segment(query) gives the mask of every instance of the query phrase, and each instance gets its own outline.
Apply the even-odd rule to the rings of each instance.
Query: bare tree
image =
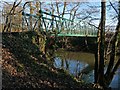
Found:
[[[115,65],[115,62],[114,64],[116,53],[116,48],[115,48],[116,46],[117,36],[120,30],[120,0],[118,4],[119,5],[118,8],[119,11],[118,16],[118,23],[116,27],[116,31],[115,31],[114,35],[110,41],[111,49],[110,58],[106,73],[104,75],[104,67],[105,63],[104,65],[105,57],[104,59],[105,53],[104,54],[105,50],[104,52],[105,48],[105,43],[104,45],[105,41],[105,20],[106,14],[105,16],[106,12],[105,14],[106,10],[106,7],[105,2],[106,4],[105,0],[104,1],[104,3],[102,0],[101,5],[101,21],[99,27],[100,27],[98,33],[97,53],[95,56],[95,86],[99,86],[99,85],[104,88],[109,86],[111,82],[116,71],[120,64],[120,57]]]
[[[6,13],[6,16],[5,23],[4,27],[2,31],[4,32],[7,31],[5,32],[11,31],[12,27],[12,23],[14,18],[16,8],[19,6],[22,0],[20,0],[17,4],[17,0],[15,0],[12,6],[12,7],[8,13]]]

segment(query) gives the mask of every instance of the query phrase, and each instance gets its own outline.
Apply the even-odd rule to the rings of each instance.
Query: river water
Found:
[[[54,66],[57,68],[62,68],[70,73],[71,75],[76,76],[81,76],[81,79],[85,81],[87,83],[93,83],[94,81],[94,63],[95,59],[94,58],[94,54],[90,53],[77,52],[73,52],[60,50],[58,52],[57,50],[56,58],[53,60],[55,60],[54,62]],[[120,85],[120,67],[119,67],[110,85],[110,87],[114,88],[118,88]],[[81,73],[82,71],[82,75]]]

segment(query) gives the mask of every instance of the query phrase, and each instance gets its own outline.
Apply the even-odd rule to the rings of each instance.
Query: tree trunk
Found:
[[[33,14],[33,10],[32,3],[31,1],[29,5],[30,7],[30,14]],[[28,29],[32,30],[32,16],[30,16],[30,28]]]
[[[101,8],[101,24],[100,37],[100,42],[98,43],[100,47],[98,48],[99,50],[99,55],[100,53],[99,57],[101,59],[97,62],[99,62],[98,71],[98,75],[99,73],[98,78],[98,82],[102,87],[104,83],[104,48],[105,34],[105,27],[106,13],[106,4],[105,0],[104,1],[104,3],[102,0],[101,5],[102,5]]]
[[[99,63],[98,62],[100,58],[98,57],[99,55],[99,49],[98,49],[100,46],[100,44],[98,44],[100,41],[100,34],[101,26],[101,22],[100,22],[98,27],[97,40],[97,52],[95,49],[95,62],[94,71],[95,69],[94,74],[94,79],[95,79],[94,83],[98,83],[98,67]]]
[[[101,3],[101,22],[99,26],[98,37],[97,49],[97,53],[94,55],[96,56],[95,59],[95,84],[97,84],[97,83],[101,86],[103,87],[104,85],[104,48],[105,34],[105,27],[106,13],[106,4],[105,0],[104,1],[102,0]]]
[[[116,46],[117,36],[120,30],[120,0],[119,2],[119,10],[118,19],[118,23],[116,29],[116,31],[113,38],[112,39],[110,43],[111,43],[112,49],[111,47],[110,61],[106,72],[104,76],[104,54],[105,56],[104,51],[105,48],[103,47],[105,46],[104,44],[105,28],[105,10],[106,10],[105,6],[105,2],[101,2],[102,6],[101,7],[102,12],[101,13],[101,24],[100,28],[98,32],[98,47],[97,45],[98,50],[97,52],[99,53],[95,54],[95,84],[97,84],[97,82],[100,86],[104,87],[108,87],[110,84],[113,78],[114,74],[117,70],[120,64],[120,59],[118,59],[118,61],[114,67],[114,63],[116,52],[116,48],[115,48]]]
[[[117,7],[119,8],[118,12],[119,10],[118,15],[118,23],[116,29],[116,31],[113,38],[111,42],[112,47],[111,50],[112,48],[110,55],[110,60],[107,70],[105,74],[105,78],[107,82],[106,83],[106,84],[108,87],[111,82],[115,73],[117,70],[120,64],[120,59],[118,59],[118,61],[114,67],[114,62],[116,54],[116,47],[115,49],[116,46],[117,36],[120,30],[120,0],[119,2],[119,6]]]

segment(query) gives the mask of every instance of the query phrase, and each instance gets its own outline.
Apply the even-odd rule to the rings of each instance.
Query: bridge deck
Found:
[[[58,34],[58,36],[72,36],[83,37],[87,37],[85,36],[90,37],[97,37],[97,35],[88,35],[76,34]]]

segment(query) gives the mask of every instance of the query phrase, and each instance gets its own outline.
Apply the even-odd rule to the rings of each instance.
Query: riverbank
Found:
[[[24,33],[2,34],[2,87],[3,89],[8,88],[18,89],[23,88],[91,88],[91,85],[87,85],[85,84],[81,81],[79,81],[68,73],[62,69],[57,69],[51,65],[51,61],[44,58],[39,49],[33,42],[33,37],[36,36],[36,33],[26,32],[28,33]]]
[[[57,38],[59,42],[56,42],[56,43],[58,47],[59,48],[63,48],[64,50],[76,52],[82,52],[80,51],[85,52],[95,53],[96,52],[97,44],[97,37],[59,37]],[[105,45],[107,45],[104,47],[107,47],[112,36],[111,33],[109,36],[109,33],[106,37],[105,41]],[[117,48],[116,52],[119,56],[120,54],[120,40],[118,40]],[[52,39],[49,39],[53,42],[54,42],[53,39],[54,41],[53,37]]]
[[[60,50],[57,50],[56,54],[55,63],[55,67],[59,68],[63,68],[67,71],[72,75],[76,76],[79,79],[81,79],[85,81],[85,83],[93,83],[94,81],[94,67],[95,55],[93,53],[87,52],[77,52],[67,51],[62,49],[58,49]],[[120,77],[119,71],[120,73],[120,67],[119,67],[115,74],[113,79],[110,85],[108,86],[111,87],[113,89],[118,90],[119,87],[120,89],[119,85]],[[104,69],[106,70],[109,63],[109,59],[108,62],[105,62],[105,67]],[[116,56],[116,58],[114,62],[115,63],[116,63],[119,57],[120,56]]]
[[[85,52],[92,52],[93,53],[97,50],[95,49],[97,46],[96,41],[97,43],[97,38],[95,37],[59,37],[57,38],[59,42],[57,42],[57,43],[58,48],[63,48],[64,50],[76,52],[82,52],[80,51]]]

